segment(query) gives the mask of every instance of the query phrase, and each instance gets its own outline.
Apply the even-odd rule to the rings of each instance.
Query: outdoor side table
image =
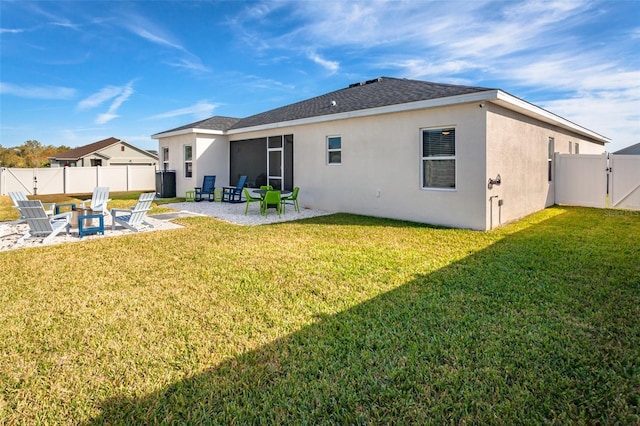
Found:
[[[78,232],[79,238],[82,238],[84,235],[96,233],[100,233],[104,236],[104,216],[101,214],[91,214],[87,215],[78,215]],[[84,221],[92,219],[99,219],[97,226],[88,225],[90,226],[85,227]]]
[[[215,189],[214,192],[214,201],[222,201],[223,194],[223,190],[221,189]]]
[[[185,192],[185,201],[187,202],[191,202],[195,201],[195,190],[189,190]]]
[[[55,207],[55,214],[59,214],[60,212],[60,208],[63,207],[71,207],[71,211],[75,211],[76,209],[76,204],[74,203],[63,203],[59,204],[56,204]]]

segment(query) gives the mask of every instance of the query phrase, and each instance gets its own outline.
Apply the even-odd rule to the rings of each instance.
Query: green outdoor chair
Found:
[[[279,218],[281,214],[281,195],[280,191],[267,191],[262,201],[261,206],[261,211],[266,217],[268,213],[268,209],[270,205],[275,205]]]
[[[271,185],[262,185],[261,187],[260,185],[260,190],[273,190],[273,186]]]
[[[283,197],[282,196],[281,202],[283,206],[283,213],[285,210],[285,206],[286,204],[290,204],[294,206],[295,210],[299,213],[300,212],[298,202],[298,198],[297,200],[300,187],[295,187],[293,191],[290,195]]]
[[[252,196],[247,188],[243,188],[245,189],[243,190],[246,200],[245,215],[247,215],[250,203],[257,202],[262,202],[262,200],[260,197],[256,197]],[[260,209],[262,209],[261,206]]]

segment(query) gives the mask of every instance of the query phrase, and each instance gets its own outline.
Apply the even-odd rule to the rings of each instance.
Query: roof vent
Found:
[[[358,82],[356,83],[351,84],[347,87],[351,88],[361,86],[365,84],[361,82]]]
[[[338,103],[334,100],[332,100],[330,104],[332,106],[330,107],[335,107],[337,104]]]
[[[368,80],[364,83],[366,84],[370,84],[378,82],[382,80],[382,78],[378,78],[374,79]]]

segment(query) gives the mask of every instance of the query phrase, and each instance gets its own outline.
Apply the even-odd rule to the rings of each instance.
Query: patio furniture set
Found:
[[[69,234],[72,227],[77,228],[79,238],[89,234],[105,234],[104,217],[111,215],[112,222],[111,229],[116,230],[116,223],[134,232],[138,232],[138,227],[144,224],[150,227],[154,227],[145,220],[147,212],[151,209],[151,204],[155,197],[155,192],[141,194],[135,206],[128,209],[107,209],[107,204],[110,200],[108,187],[96,187],[93,192],[92,198],[81,202],[79,206],[74,203],[43,203],[39,200],[29,200],[23,192],[10,192],[9,194],[20,213],[20,217],[15,223],[26,222],[29,228],[26,234],[19,239],[16,243],[23,243],[25,239],[33,237],[43,238],[43,243],[47,242],[64,230]],[[70,209],[70,211],[61,212],[61,208]]]
[[[296,212],[300,213],[298,199],[299,187],[295,187],[292,191],[274,189],[272,185],[263,185],[258,189],[246,188],[247,175],[240,176],[236,186],[219,189],[215,189],[215,184],[216,176],[208,175],[204,177],[202,186],[186,192],[185,201],[191,201],[198,202],[206,200],[211,201],[217,201],[233,203],[246,203],[245,210],[245,215],[247,215],[250,204],[260,202],[260,213],[267,216],[268,212],[268,208],[275,208],[279,216],[285,212],[285,205],[289,204],[294,206]]]

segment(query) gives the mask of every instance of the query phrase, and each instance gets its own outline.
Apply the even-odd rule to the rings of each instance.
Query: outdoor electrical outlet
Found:
[[[381,195],[381,190],[378,189],[376,192],[376,196],[378,199]]]

